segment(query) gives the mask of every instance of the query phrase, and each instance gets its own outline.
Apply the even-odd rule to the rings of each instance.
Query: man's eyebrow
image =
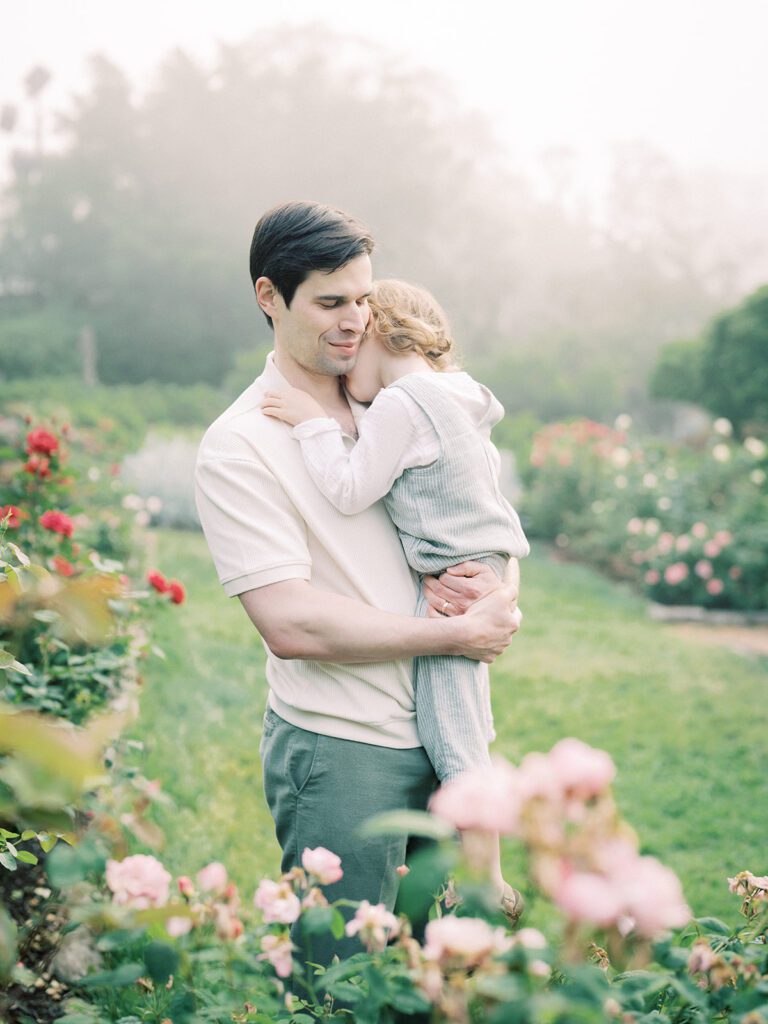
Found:
[[[348,296],[340,294],[323,294],[314,296],[316,300],[327,301],[347,301]],[[357,297],[360,298],[369,298],[372,292],[370,290]]]

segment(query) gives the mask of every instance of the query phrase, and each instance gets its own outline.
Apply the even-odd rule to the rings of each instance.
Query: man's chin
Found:
[[[327,356],[322,356],[318,361],[318,372],[326,375],[342,377],[352,370],[356,361],[357,353],[353,354],[355,355],[346,358]]]

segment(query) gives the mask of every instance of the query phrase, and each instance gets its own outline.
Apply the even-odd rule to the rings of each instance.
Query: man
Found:
[[[424,808],[437,782],[416,730],[410,659],[424,655],[460,655],[488,662],[504,650],[519,625],[515,574],[505,588],[487,567],[469,563],[427,583],[432,617],[413,618],[417,589],[394,527],[380,503],[355,516],[343,516],[315,489],[289,427],[260,413],[264,391],[292,385],[306,390],[341,424],[348,448],[354,444],[357,420],[365,410],[344,393],[342,377],[353,366],[367,324],[373,242],[365,226],[339,211],[312,203],[294,202],[272,209],[257,223],[251,249],[251,271],[256,297],[274,332],[274,349],[261,376],[209,427],[200,448],[196,476],[198,512],[226,594],[238,597],[266,645],[269,697],[261,746],[265,791],[282,851],[283,871],[300,863],[303,848],[326,847],[340,855],[345,877],[327,890],[329,898],[366,899],[393,907],[397,889],[396,867],[406,860],[406,842],[400,836],[361,840],[356,831],[365,818],[389,809]],[[360,946],[328,945],[313,949],[313,958],[328,961],[332,952],[349,953]]]

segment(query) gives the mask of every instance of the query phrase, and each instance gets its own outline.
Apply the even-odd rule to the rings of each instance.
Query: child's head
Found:
[[[440,371],[456,369],[456,365],[452,357],[453,341],[447,316],[435,298],[423,288],[395,279],[385,279],[375,282],[369,300],[371,315],[368,332],[377,335],[384,347],[396,354],[415,352],[422,356],[434,369]]]

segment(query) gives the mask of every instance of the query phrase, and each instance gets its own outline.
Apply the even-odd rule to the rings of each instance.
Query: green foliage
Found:
[[[615,361],[623,357],[608,358],[605,352],[592,354],[585,360],[582,353],[576,361],[573,342],[564,341],[561,346],[557,339],[542,339],[537,347],[532,350],[507,352],[501,342],[493,355],[469,359],[469,369],[481,380],[491,387],[511,418],[523,414],[543,422],[587,413],[597,419],[612,417],[622,405],[622,381]]]
[[[3,384],[0,408],[6,415],[27,416],[64,423],[76,424],[78,433],[88,439],[88,448],[99,461],[116,462],[121,456],[139,449],[150,426],[201,427],[214,419],[227,404],[227,399],[211,386],[201,383],[188,386],[150,382],[140,385],[102,385],[87,389],[79,379],[72,377],[37,377],[32,379],[10,381]]]
[[[749,425],[768,427],[768,284],[747,297],[739,306],[722,314],[714,320],[706,332],[701,361],[701,400],[703,405],[716,415],[728,418],[740,433]]]
[[[247,388],[263,370],[266,356],[271,350],[271,345],[266,343],[255,349],[235,353],[231,370],[226,375],[222,384],[222,391],[231,401]]]
[[[52,366],[56,367],[62,376],[74,375],[81,369],[77,346],[77,330],[66,310],[47,307],[41,310],[0,318],[0,373],[5,388],[9,380],[43,376],[51,373]]]
[[[658,360],[649,378],[649,390],[651,397],[661,400],[670,400],[697,403],[701,401],[702,393],[702,363],[703,345],[700,340],[670,342],[660,350]]]
[[[506,415],[493,430],[493,442],[499,449],[506,449],[513,452],[517,461],[518,471],[529,465],[532,446],[534,437],[543,424],[537,416],[530,412]]]
[[[721,313],[711,321],[700,340],[671,343],[664,347],[650,378],[651,395],[658,398],[694,402],[703,406],[715,416],[727,418],[742,437],[748,428],[764,434],[768,429],[768,308],[768,284],[745,298],[738,306]]]

